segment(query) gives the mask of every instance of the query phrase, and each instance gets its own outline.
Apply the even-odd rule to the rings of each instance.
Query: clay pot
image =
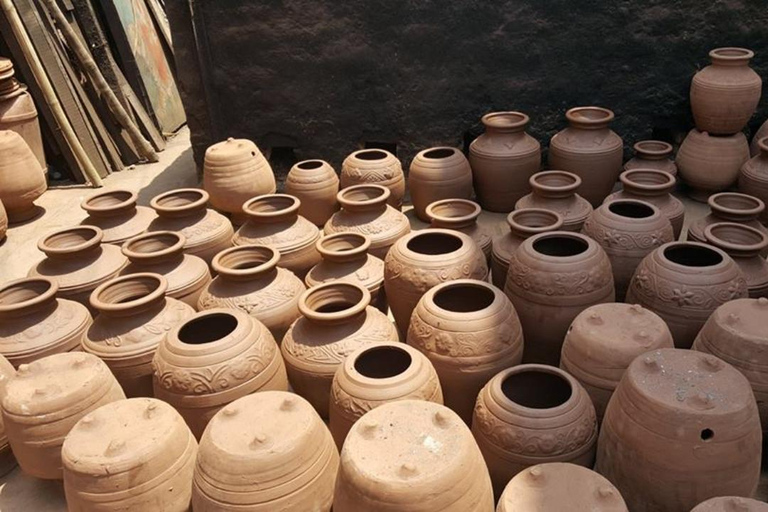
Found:
[[[768,137],[763,137],[757,143],[759,150],[758,154],[754,156],[741,167],[738,183],[738,187],[739,191],[759,199],[764,203],[768,198]],[[768,217],[764,211],[760,218],[761,223],[766,223]]]
[[[62,458],[64,466],[64,487],[68,508],[71,512],[81,512],[97,510],[154,510],[166,512],[187,512],[190,508],[192,479],[197,451],[197,443],[181,417],[169,404],[150,398],[135,398],[109,404],[94,411],[75,425],[62,448]]]
[[[472,173],[469,162],[461,151],[452,147],[436,147],[420,151],[414,158],[411,163],[408,176],[408,187],[414,209],[418,218],[426,222],[431,220],[426,210],[431,203],[444,199],[469,199],[473,196]]]
[[[93,324],[83,336],[82,345],[83,350],[98,356],[109,366],[128,397],[153,396],[151,362],[158,345],[170,330],[194,314],[194,309],[185,303],[166,296],[167,280],[158,274],[140,273],[120,277],[103,284],[92,293],[91,304],[98,312]]]
[[[610,400],[599,436],[596,469],[619,489],[630,510],[668,512],[689,510],[709,497],[733,495],[752,496],[756,489],[760,475],[761,443],[761,429],[755,400],[747,379],[734,368],[716,357],[687,350],[661,349],[641,355],[632,362]]]
[[[2,416],[0,416],[0,477],[4,476],[14,469],[17,464],[9,443],[8,439],[5,433],[5,428],[3,423]],[[0,355],[0,404],[6,395],[5,389],[10,379],[14,377],[16,371],[6,358]]]
[[[2,243],[5,239],[8,227],[8,218],[7,213],[3,205],[2,201],[0,201],[0,243]]]
[[[768,236],[756,229],[741,224],[724,222],[709,225],[705,230],[705,236],[707,243],[721,249],[732,257],[741,270],[747,283],[749,297],[755,298],[768,296],[768,262],[759,254],[768,247]]]
[[[34,277],[11,281],[0,286],[0,353],[15,367],[32,362],[42,357],[57,353],[78,350],[82,336],[92,323],[91,315],[83,305],[69,300],[57,299],[58,285],[54,279]]]
[[[746,137],[740,132],[733,135],[721,136],[711,136],[707,133],[692,129],[683,141],[678,151],[676,162],[679,168],[680,176],[692,189],[689,194],[691,198],[704,203],[710,195],[727,189],[737,180],[740,168],[749,158],[749,150]]]
[[[464,233],[471,237],[486,256],[486,260],[490,261],[492,246],[492,238],[487,230],[479,226],[477,221],[481,213],[481,207],[473,201],[462,199],[445,199],[429,204],[426,209],[426,215],[431,221],[430,227],[453,230]]]
[[[759,141],[763,138],[768,136],[768,121],[767,119],[760,127],[755,134],[754,134],[750,143],[750,153],[751,157],[755,157],[761,152],[761,148],[759,146]]]
[[[182,416],[196,438],[200,439],[209,421],[223,407],[241,397],[255,392],[269,390],[288,391],[288,382],[286,372],[277,344],[265,326],[244,312],[236,309],[214,309],[196,314],[172,328],[160,343],[152,361],[153,375],[153,389],[156,397],[172,405]]]
[[[81,353],[62,353],[45,357],[28,364],[21,365],[16,374],[6,385],[2,406],[3,420],[6,434],[17,461],[24,472],[37,478],[57,480],[62,478],[62,442],[79,420],[103,405],[125,399],[125,395],[107,366],[95,356]]]
[[[137,205],[138,194],[128,190],[111,190],[92,195],[81,203],[81,208],[87,212],[88,216],[80,224],[100,227],[104,235],[102,242],[120,245],[128,239],[145,232],[156,215],[153,209]]]
[[[285,362],[290,383],[294,391],[309,401],[324,419],[329,415],[329,398],[333,376],[349,354],[358,348],[378,342],[399,341],[397,329],[385,315],[369,305],[371,295],[366,289],[356,284],[347,282],[333,282],[315,286],[302,294],[299,303],[300,317],[289,329],[282,341],[281,350]]]
[[[254,512],[295,511],[330,512],[333,500],[333,493],[339,462],[338,452],[326,427],[308,402],[294,394],[277,391],[264,391],[240,398],[215,415],[201,439],[194,475],[192,505],[195,512],[230,510],[246,510]]]
[[[764,512],[768,511],[768,504],[752,499],[734,496],[727,497],[718,497],[710,499],[696,506],[691,512]]]
[[[384,262],[380,259],[367,253],[371,243],[370,239],[367,235],[351,232],[342,232],[322,237],[317,243],[317,249],[322,257],[322,261],[310,270],[305,279],[306,287],[312,287],[322,283],[333,281],[343,281],[356,283],[368,289],[371,295],[371,305],[387,314],[388,308],[384,286]]]
[[[549,168],[573,172],[582,179],[583,185],[578,191],[594,207],[598,206],[611,191],[622,169],[623,157],[623,140],[608,127],[615,117],[612,111],[601,107],[589,106],[572,108],[567,111],[566,116],[569,126],[553,136],[550,141],[548,158]]]
[[[419,302],[412,316],[407,334],[407,343],[425,354],[435,367],[442,386],[445,405],[457,413],[466,423],[470,424],[476,399],[483,386],[500,371],[520,363],[523,352],[523,334],[519,319],[512,304],[500,290],[485,282],[466,279],[462,279],[437,285],[426,292]]]
[[[401,400],[425,400],[442,404],[443,396],[439,380],[434,368],[428,359],[418,351],[405,344],[393,342],[382,342],[359,348],[350,354],[336,372],[332,384],[329,411],[329,426],[337,447],[341,448],[353,424],[369,411],[386,403]]]
[[[8,59],[0,56],[0,130],[11,130],[17,133],[23,138],[35,155],[43,171],[47,173],[47,167],[37,109],[31,95],[27,90],[27,86],[18,82],[14,76],[13,63]]]
[[[577,316],[569,328],[563,344],[560,367],[576,378],[589,394],[595,407],[599,424],[602,420],[609,400],[629,364],[638,356],[648,351],[663,348],[673,348],[672,334],[664,321],[656,314],[636,304],[607,303],[590,307]]]
[[[558,365],[563,341],[568,328],[579,313],[592,305],[615,301],[614,283],[610,261],[605,252],[594,240],[582,234],[560,231],[536,234],[525,240],[511,257],[504,293],[509,297],[519,316],[526,339],[523,361]]]
[[[320,255],[315,247],[320,235],[319,228],[297,213],[301,203],[298,198],[284,194],[270,194],[256,197],[247,201],[242,208],[249,220],[234,234],[233,241],[235,246],[250,245],[266,245],[276,249],[281,253],[280,262],[282,267],[293,272],[302,280],[307,272],[321,260]]]
[[[0,163],[0,197],[6,210],[10,223],[16,223],[23,222],[31,219],[39,214],[40,210],[35,206],[34,201],[46,191],[47,185],[43,169],[35,155],[25,141],[18,133],[8,130],[0,130],[0,154],[4,155]]]
[[[410,224],[408,218],[399,211],[388,205],[387,201],[390,196],[389,190],[379,185],[358,185],[340,191],[337,197],[341,207],[341,211],[334,214],[324,226],[325,235],[344,232],[356,232],[368,236],[371,240],[370,255],[383,259],[392,245],[400,238],[410,232]]]
[[[759,75],[749,67],[749,61],[755,56],[753,51],[742,48],[727,47],[714,49],[709,52],[711,64],[695,74],[691,82],[690,93],[691,108],[697,129],[720,135],[729,135],[741,131],[752,116],[758,105],[761,95],[762,81]]]
[[[352,153],[343,160],[340,176],[340,185],[342,189],[361,184],[376,184],[384,186],[389,189],[390,194],[386,202],[395,209],[400,210],[405,192],[405,179],[401,164],[395,155],[383,149],[362,149]]]
[[[634,157],[624,164],[624,171],[639,169],[650,169],[663,171],[676,178],[678,171],[677,167],[673,159],[673,146],[666,142],[655,140],[646,140],[635,143],[633,147],[635,153]]]
[[[544,171],[534,174],[530,179],[532,193],[520,199],[515,205],[515,209],[525,209],[534,208],[550,210],[562,216],[563,220],[562,231],[580,231],[584,222],[593,210],[589,202],[575,192],[581,187],[582,179],[575,174],[565,171]]]
[[[336,198],[339,191],[339,178],[331,165],[322,160],[307,160],[295,164],[290,170],[285,180],[285,193],[297,197],[300,201],[300,207],[298,213],[317,226],[322,228],[325,222],[340,208]]]
[[[383,512],[387,511],[414,512],[493,512],[494,506],[491,482],[480,452],[468,428],[458,416],[446,407],[429,401],[404,400],[385,404],[367,413],[352,427],[343,448],[333,504],[334,512]]]
[[[635,270],[645,256],[658,247],[675,239],[672,227],[668,219],[652,204],[634,199],[618,199],[608,201],[594,210],[583,226],[582,232],[597,242],[607,254],[612,266],[617,301],[623,302],[629,285]]]
[[[720,222],[730,222],[739,223],[757,229],[768,236],[768,229],[760,223],[759,218],[765,213],[765,204],[761,199],[744,194],[728,192],[711,195],[707,202],[711,210],[709,214],[690,223],[687,233],[687,239],[691,241],[706,242],[705,230],[709,225]],[[762,249],[761,254],[768,257],[768,251]]]
[[[470,144],[469,155],[475,189],[479,202],[484,209],[496,212],[508,212],[512,210],[516,202],[529,191],[529,178],[541,168],[541,148],[539,142],[524,131],[531,120],[528,115],[519,112],[494,112],[484,115],[481,120],[485,128],[485,133],[481,135]]]

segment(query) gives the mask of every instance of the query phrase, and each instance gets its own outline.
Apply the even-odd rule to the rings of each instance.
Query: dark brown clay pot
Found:
[[[0,163],[0,199],[3,203],[11,223],[23,222],[31,219],[40,214],[39,208],[35,206],[34,201],[46,191],[47,185],[43,170],[37,158],[23,138],[18,133],[8,130],[0,130],[0,154],[4,155]]]
[[[128,239],[145,232],[156,217],[155,212],[150,208],[142,206],[137,206],[138,197],[136,193],[128,190],[110,190],[92,195],[84,200],[81,204],[81,208],[87,212],[88,216],[80,224],[100,227],[103,233],[103,243],[108,243],[120,245]]]
[[[687,232],[687,239],[691,241],[706,242],[705,230],[707,226],[720,222],[733,222],[743,224],[756,229],[768,235],[768,229],[760,223],[759,218],[765,214],[765,204],[758,198],[740,193],[724,192],[710,196],[708,202],[710,209],[709,214],[690,223]],[[768,257],[768,251],[762,249],[761,254]]]
[[[714,136],[707,133],[692,129],[686,137],[678,150],[676,162],[678,166],[681,178],[693,189],[689,194],[692,199],[705,203],[710,195],[727,189],[737,181],[741,167],[749,158],[749,149],[746,137],[740,132],[732,135]]]
[[[534,208],[550,210],[562,216],[563,220],[562,231],[580,231],[586,219],[592,211],[590,203],[575,192],[581,187],[581,178],[572,173],[564,171],[544,171],[534,174],[530,179],[532,193],[520,199],[515,205],[515,209],[525,209]]]
[[[488,231],[480,226],[477,221],[482,211],[479,205],[473,201],[462,199],[445,199],[429,204],[426,209],[426,215],[431,221],[430,227],[435,228],[454,230],[466,234],[472,238],[485,255],[487,260],[490,260],[492,247],[492,239]]]
[[[768,504],[752,499],[734,496],[727,497],[719,497],[713,498],[701,503],[691,510],[691,512],[768,512]]]
[[[285,193],[297,197],[300,201],[299,214],[317,226],[322,228],[327,221],[339,208],[337,197],[339,190],[339,178],[331,165],[322,160],[308,160],[296,163],[290,170],[285,180]]]
[[[0,244],[5,240],[8,227],[8,218],[7,213],[3,205],[2,201],[0,201]]]
[[[411,163],[408,176],[408,188],[414,209],[418,218],[426,222],[431,220],[426,210],[431,203],[444,199],[469,199],[473,196],[472,173],[468,160],[460,150],[452,147],[435,147],[418,152]]]
[[[43,171],[47,174],[47,166],[38,115],[32,95],[27,91],[27,86],[18,82],[14,76],[15,72],[11,60],[0,56],[0,130],[10,130],[19,134],[25,141],[35,155]]]
[[[750,143],[750,153],[751,157],[757,156],[761,151],[759,145],[759,141],[763,138],[768,136],[768,120],[763,122],[763,123],[754,135]]]
[[[762,137],[757,141],[758,153],[745,163],[741,168],[738,181],[738,187],[739,191],[759,199],[764,203],[768,198],[768,137]],[[764,224],[768,221],[768,217],[764,211],[760,217],[760,221]]]
[[[389,189],[390,193],[386,202],[395,209],[400,210],[405,192],[405,179],[401,164],[395,155],[382,149],[362,149],[352,153],[343,160],[340,176],[340,185],[342,189],[361,184],[376,184],[384,186]]]
[[[724,222],[709,225],[705,230],[705,237],[709,244],[719,248],[731,256],[741,270],[746,280],[749,296],[755,298],[768,296],[768,262],[759,254],[768,247],[768,235],[758,230],[742,224]]]
[[[5,426],[0,415],[0,477],[3,477],[15,468],[17,463],[12,451],[7,437],[5,433]],[[10,379],[15,375],[16,371],[6,358],[0,356],[0,404],[7,394],[5,390]]]
[[[674,177],[678,175],[678,170],[673,158],[673,146],[666,142],[655,140],[644,140],[634,144],[633,148],[635,153],[634,157],[624,164],[624,171],[639,169],[651,169],[663,171]]]

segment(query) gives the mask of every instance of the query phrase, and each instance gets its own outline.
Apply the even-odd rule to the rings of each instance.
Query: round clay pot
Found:
[[[758,153],[745,163],[741,168],[739,176],[738,185],[739,191],[759,199],[764,203],[768,198],[768,137],[763,137],[756,142],[759,149]],[[768,216],[764,211],[759,219],[763,224],[768,220]]]
[[[747,283],[749,297],[756,298],[768,296],[768,262],[759,254],[768,247],[768,236],[759,230],[737,223],[723,222],[709,225],[705,230],[705,237],[708,243],[722,250],[732,257],[741,270]]]
[[[414,209],[418,218],[426,222],[431,220],[426,210],[431,203],[444,199],[469,199],[473,196],[472,173],[468,160],[460,150],[452,147],[435,147],[420,151],[411,162],[408,177],[408,187]]]
[[[541,168],[541,148],[539,142],[525,132],[530,120],[529,116],[520,112],[509,111],[507,112],[492,112],[484,115],[481,120],[486,131],[471,143],[469,149],[469,161],[471,165],[475,191],[479,202],[485,210],[504,213],[510,212],[521,197],[529,192],[529,178]]]
[[[727,497],[719,497],[713,498],[701,503],[691,510],[691,512],[768,512],[768,504],[749,498],[733,496]]]
[[[687,239],[691,241],[706,242],[705,230],[707,226],[720,222],[733,222],[743,224],[758,230],[768,235],[768,230],[758,219],[763,216],[766,209],[763,201],[755,197],[745,194],[730,192],[725,192],[711,195],[707,202],[711,210],[709,214],[690,223],[687,232]],[[764,256],[768,256],[768,250],[763,249],[760,253]]]
[[[593,239],[581,234],[562,231],[536,234],[525,240],[511,257],[504,293],[509,297],[519,316],[526,339],[523,361],[558,365],[563,341],[568,328],[579,313],[592,305],[615,301],[614,283],[610,261],[605,252]]]
[[[152,398],[134,398],[109,404],[94,411],[78,422],[67,437],[62,448],[62,459],[64,467],[64,487],[69,511],[75,512],[99,510],[154,510],[166,512],[187,512],[190,508],[192,479],[197,451],[197,443],[181,417],[169,404]]]
[[[457,413],[467,424],[471,423],[473,409],[480,389],[497,373],[521,362],[523,351],[523,334],[519,319],[510,301],[500,290],[485,282],[465,279],[440,284],[427,291],[419,302],[412,316],[407,334],[407,343],[425,354],[435,367],[442,386],[445,405]]]
[[[7,213],[3,205],[2,201],[0,201],[0,243],[2,243],[5,239],[8,227],[8,218]]]
[[[92,307],[99,312],[93,323],[82,338],[82,350],[98,356],[109,366],[128,397],[153,396],[151,362],[158,345],[171,329],[194,314],[194,309],[185,303],[166,296],[167,280],[158,274],[142,273],[119,277],[105,283],[95,290],[91,297]]]
[[[473,201],[462,199],[445,199],[429,204],[426,209],[426,215],[431,221],[430,227],[459,231],[471,237],[486,256],[486,260],[490,260],[492,247],[492,238],[487,230],[479,226],[477,220],[482,211],[479,205]]]
[[[138,197],[136,193],[128,190],[117,189],[98,193],[90,196],[81,203],[81,208],[87,212],[88,216],[81,224],[99,227],[103,233],[103,243],[108,243],[120,245],[128,239],[145,232],[156,215],[152,209],[144,206],[137,206]]]
[[[583,226],[582,232],[597,242],[607,254],[612,266],[617,302],[623,302],[630,282],[638,265],[647,254],[663,244],[674,240],[673,229],[668,219],[652,204],[637,199],[618,199],[607,201],[594,210]]]
[[[78,421],[91,412],[108,403],[126,399],[125,395],[107,366],[94,355],[80,353],[59,353],[20,366],[15,376],[7,383],[2,404],[2,410],[5,432],[17,461],[24,472],[37,478],[58,480],[62,478],[62,442]]]
[[[757,131],[753,136],[750,145],[750,154],[752,157],[757,156],[761,152],[761,148],[759,146],[759,141],[763,138],[768,136],[768,120],[763,122],[763,123]]]
[[[294,391],[309,401],[324,419],[329,415],[329,398],[333,376],[349,354],[358,348],[377,342],[399,341],[397,330],[385,314],[369,306],[370,294],[366,289],[356,284],[347,282],[333,282],[315,286],[302,294],[299,302],[300,318],[294,322],[282,340],[281,351],[285,362],[290,383]]]
[[[234,234],[233,241],[235,246],[252,245],[266,245],[276,249],[281,253],[280,262],[282,267],[293,272],[302,280],[307,272],[320,261],[320,255],[316,248],[316,243],[320,236],[319,228],[297,213],[301,203],[298,198],[284,194],[270,194],[256,197],[247,201],[242,208],[249,220]]]
[[[3,423],[2,416],[0,416],[0,477],[3,477],[15,468],[17,464],[9,443],[8,439],[5,433],[5,428]],[[16,371],[6,358],[0,356],[0,404],[5,397],[6,393],[5,389],[10,379],[15,375]]]
[[[330,512],[339,461],[339,455],[327,428],[308,402],[295,394],[278,391],[264,391],[240,398],[214,416],[201,439],[194,475],[192,505],[195,512],[209,512],[227,510],[238,510],[255,512],[304,511]]]
[[[376,184],[384,186],[389,189],[390,194],[386,202],[395,209],[400,210],[405,192],[405,179],[401,164],[395,155],[383,149],[362,149],[352,153],[343,160],[340,176],[340,187],[345,189],[351,186],[365,184]]]
[[[31,219],[39,214],[39,209],[34,205],[34,201],[46,191],[47,185],[43,170],[37,158],[25,141],[18,133],[8,130],[0,130],[0,154],[4,155],[0,163],[0,197],[6,210],[10,223],[24,222]]]
[[[749,158],[749,149],[746,137],[740,132],[733,135],[714,136],[707,133],[692,129],[683,141],[678,151],[676,162],[679,168],[680,176],[692,189],[688,195],[696,201],[705,202],[710,195],[727,189],[737,181],[741,167]]]
[[[762,81],[759,75],[749,67],[749,61],[755,56],[753,51],[742,48],[726,47],[714,49],[709,52],[711,64],[695,74],[691,82],[690,93],[691,108],[697,129],[720,135],[729,135],[741,131],[752,116],[758,105],[761,95]]]
[[[534,174],[530,179],[532,193],[520,199],[515,205],[515,209],[525,209],[534,208],[550,210],[562,216],[563,220],[562,231],[580,231],[584,222],[593,210],[589,202],[575,192],[581,187],[582,179],[569,171],[544,171]]]
[[[27,86],[18,82],[14,77],[15,71],[10,59],[0,57],[0,130],[11,130],[19,134],[29,146],[38,160],[42,169],[47,173],[47,167],[38,114],[32,95],[27,91]]]
[[[423,354],[408,345],[394,342],[381,342],[357,349],[348,356],[336,372],[332,384],[329,408],[329,427],[337,446],[341,449],[349,431],[357,420],[369,411],[386,403],[401,400],[425,400],[442,404],[443,398],[440,382],[433,366]]]
[[[676,178],[678,171],[677,167],[673,159],[673,146],[666,142],[655,140],[645,140],[634,143],[633,148],[635,153],[634,157],[624,164],[624,171],[639,169],[650,169],[663,171]]]
[[[152,361],[153,375],[153,388],[156,397],[172,405],[182,416],[196,438],[200,439],[209,421],[222,407],[243,396],[260,391],[269,390],[288,391],[288,383],[285,367],[275,340],[265,326],[244,312],[236,309],[214,309],[198,313],[172,328],[160,343]]]
[[[560,367],[576,378],[589,394],[595,407],[599,424],[602,420],[609,400],[629,364],[638,356],[650,350],[665,348],[673,348],[672,334],[664,321],[656,314],[636,304],[608,303],[590,307],[577,316],[569,328],[563,344]]]
[[[387,204],[387,200],[390,196],[390,192],[387,188],[380,185],[358,185],[340,191],[337,197],[342,210],[334,214],[324,226],[325,235],[344,232],[354,232],[363,234],[371,238],[371,246],[369,252],[374,256],[383,259],[392,245],[400,238],[410,232],[410,224],[408,218],[399,211]]]
[[[307,160],[295,164],[290,170],[285,180],[285,193],[297,197],[300,201],[300,207],[298,213],[317,226],[322,228],[325,223],[339,208],[337,197],[339,190],[339,178],[331,165],[322,160]]]
[[[687,350],[661,349],[639,356],[630,365],[611,399],[603,421],[598,442],[596,469],[619,489],[630,510],[652,510],[662,512],[686,511],[710,497],[734,495],[751,496],[756,490],[760,474],[761,444],[761,429],[755,400],[747,379],[731,366],[714,356]]]
[[[385,404],[367,413],[352,427],[343,448],[333,504],[334,512],[384,512],[388,511],[411,512],[493,512],[494,506],[491,482],[481,454],[468,428],[458,416],[446,407],[432,402],[419,400],[404,400]]]
[[[306,289],[300,279],[291,272],[278,266],[281,254],[273,247],[245,245],[228,249],[218,254],[214,259],[212,265],[217,275],[206,287],[201,294],[197,309],[201,311],[217,308],[241,309],[265,325],[279,343],[290,325],[299,317],[298,298]]]

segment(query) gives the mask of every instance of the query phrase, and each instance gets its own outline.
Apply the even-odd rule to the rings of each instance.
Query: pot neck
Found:
[[[224,281],[245,282],[275,278],[278,270],[277,266],[280,259],[280,253],[271,247],[260,245],[246,245],[229,248],[216,255],[212,261],[212,268]]]
[[[0,288],[0,319],[10,319],[56,309],[57,305],[56,293],[58,292],[58,285],[55,280],[39,277],[32,277],[8,282]]]
[[[343,209],[350,212],[382,212],[386,210],[387,206],[387,202],[391,194],[390,190],[386,187],[380,185],[370,184],[362,184],[349,187],[340,191],[337,196],[337,199]]]
[[[668,143],[661,141],[650,140],[637,142],[633,147],[637,157],[645,160],[658,161],[667,159],[673,153],[673,147]]]
[[[101,244],[103,233],[101,229],[91,226],[77,226],[79,227],[69,228],[55,232],[45,237],[38,242],[38,248],[45,253],[48,258],[55,260],[69,260],[81,258],[89,259],[99,255],[102,251]]]
[[[301,203],[297,197],[285,194],[270,194],[255,197],[249,200],[243,205],[243,210],[250,222],[258,224],[273,224],[287,222],[293,222],[298,219],[298,213]]]
[[[189,188],[187,189],[179,189],[167,192],[153,198],[150,204],[160,217],[167,218],[175,218],[192,217],[205,214],[209,198],[209,194],[201,189]]]
[[[513,235],[521,239],[526,239],[533,235],[545,232],[559,230],[562,226],[564,221],[562,216],[554,211],[537,208],[527,208],[513,211],[507,217],[507,222]]]
[[[303,293],[299,300],[299,311],[306,320],[315,325],[322,326],[327,326],[343,324],[354,321],[366,314],[366,309],[371,300],[370,291],[356,284],[344,282],[331,282],[313,287]]]
[[[167,280],[158,274],[148,273],[138,273],[116,278],[101,285],[92,294],[90,300],[92,307],[102,315],[113,317],[129,317],[149,311],[156,311],[162,309],[166,303]]]
[[[81,206],[90,216],[101,218],[120,216],[130,214],[136,210],[138,196],[134,192],[123,190],[115,190],[101,193],[92,196],[83,201]]]
[[[768,246],[768,237],[762,232],[752,227],[737,223],[726,222],[712,224],[706,227],[704,234],[707,242],[722,250],[734,258],[746,258],[759,257],[760,253]]]
[[[745,194],[725,192],[713,195],[709,197],[708,202],[713,216],[724,221],[741,222],[756,220],[765,209],[765,205],[761,200]]]
[[[671,175],[661,170],[641,169],[636,169],[624,172],[619,176],[625,191],[636,196],[653,197],[663,196],[669,194],[675,186],[675,178]]]
[[[566,118],[570,127],[581,130],[604,130],[608,128],[615,116],[612,111],[601,107],[590,106],[586,107],[578,107],[570,109],[566,113]]]
[[[726,47],[724,48],[718,48],[710,51],[709,55],[713,66],[722,67],[747,67],[750,61],[754,56],[754,52],[744,48]]]
[[[758,140],[758,145],[760,152],[760,158],[763,159],[768,159],[768,137],[762,137],[762,138]]]
[[[186,239],[182,233],[170,231],[159,231],[140,235],[129,240],[122,246],[122,252],[133,264],[145,266],[154,265],[164,263],[180,263],[184,257],[184,247],[186,243]]]
[[[486,132],[492,134],[523,134],[530,121],[529,116],[520,112],[510,111],[506,112],[494,112],[486,114],[482,117],[481,121],[485,127]]]
[[[364,262],[367,258],[371,242],[370,238],[363,234],[351,232],[342,232],[326,236],[322,238],[317,242],[316,247],[324,260],[334,263]]]
[[[426,209],[426,214],[431,220],[431,227],[436,228],[453,229],[458,230],[464,228],[468,228],[476,224],[482,210],[478,204],[470,200],[456,199],[447,199],[434,202],[428,205]]]
[[[566,171],[555,170],[551,171],[545,171],[534,174],[529,181],[534,194],[541,197],[562,199],[571,197],[575,195],[582,182],[581,177]]]

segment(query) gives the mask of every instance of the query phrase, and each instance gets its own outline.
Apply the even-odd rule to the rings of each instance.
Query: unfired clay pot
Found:
[[[128,190],[117,189],[97,193],[85,199],[81,204],[81,208],[89,214],[80,224],[100,227],[103,233],[103,243],[121,244],[130,238],[145,232],[156,215],[152,209],[144,206],[137,206],[138,197],[136,193]]]
[[[405,400],[385,404],[367,413],[352,428],[343,447],[333,506],[334,512],[385,512],[390,511],[413,512],[493,512],[494,506],[491,482],[481,454],[468,428],[458,416],[445,406],[428,401]]]
[[[473,201],[462,199],[445,199],[429,204],[426,209],[426,215],[431,221],[430,227],[459,231],[468,235],[472,238],[485,255],[487,260],[491,260],[492,240],[490,233],[479,225],[477,221],[482,211],[479,205]]]
[[[768,504],[753,499],[734,496],[718,497],[710,499],[696,506],[691,512],[764,512],[768,511]]]
[[[624,170],[646,169],[661,170],[676,178],[678,170],[673,158],[673,146],[669,143],[657,140],[644,140],[634,144],[633,148],[635,153],[634,157],[624,164]]]
[[[0,197],[6,210],[10,223],[16,223],[26,221],[38,215],[40,210],[34,205],[34,201],[46,191],[47,185],[43,169],[35,155],[25,141],[18,133],[8,130],[0,130],[0,153],[3,157],[0,161]]]
[[[405,192],[405,179],[401,164],[397,157],[384,149],[362,149],[352,153],[343,160],[340,176],[340,185],[342,189],[361,184],[376,184],[384,186],[389,189],[390,193],[387,203],[398,210],[400,210]]]
[[[17,464],[6,435],[2,416],[0,416],[0,477],[3,477],[15,468]],[[9,361],[4,357],[0,355],[0,404],[4,398],[6,394],[5,390],[8,382],[15,375],[16,371]]]
[[[692,129],[685,138],[678,151],[676,160],[681,177],[692,189],[689,194],[691,198],[704,203],[710,195],[727,189],[737,181],[740,168],[749,158],[749,148],[746,137],[740,132],[733,135],[714,136],[707,133]]]
[[[566,231],[580,231],[584,222],[592,211],[592,206],[586,200],[575,192],[580,189],[582,181],[580,177],[570,172],[553,170],[536,173],[530,179],[532,193],[520,199],[515,205],[515,209],[526,209],[531,208],[546,209],[557,213],[563,217],[562,229]]]
[[[300,207],[298,213],[317,226],[322,228],[327,221],[339,208],[337,197],[339,190],[339,178],[331,165],[322,160],[306,160],[293,165],[285,179],[285,193],[297,197],[300,201]]]
[[[764,202],[768,199],[768,137],[763,137],[756,142],[759,149],[758,154],[754,156],[741,167],[738,183],[738,187],[739,191],[757,198]],[[762,223],[766,223],[768,219],[764,210],[760,218]]]
[[[632,362],[610,400],[599,436],[596,469],[619,489],[630,510],[668,512],[687,511],[708,498],[729,495],[751,496],[755,492],[760,475],[761,431],[757,408],[749,383],[736,369],[714,356],[686,350],[662,349],[643,354]]]
[[[433,202],[444,199],[469,199],[473,196],[472,173],[468,160],[460,150],[452,147],[435,147],[418,152],[411,163],[408,176],[408,187],[412,203],[417,216],[426,223],[432,219],[427,215],[426,208]]]
[[[759,254],[768,247],[768,235],[756,229],[742,224],[724,222],[709,225],[705,230],[705,236],[707,243],[721,249],[732,257],[741,270],[746,280],[749,296],[755,298],[768,296],[768,262]]]
[[[764,137],[768,136],[768,120],[766,120],[754,134],[750,143],[750,153],[751,157],[757,156],[761,151],[759,145],[759,141]]]
[[[523,352],[523,334],[519,319],[509,299],[499,289],[482,281],[462,279],[440,284],[427,291],[421,299],[413,313],[407,335],[407,343],[425,354],[434,365],[442,385],[445,405],[452,409],[469,425],[477,396],[484,385],[500,371],[520,363]]]
[[[11,130],[19,134],[29,146],[38,160],[43,171],[47,173],[47,166],[38,115],[32,95],[27,91],[27,86],[18,82],[14,76],[15,72],[11,60],[0,56],[0,130]]]
[[[768,235],[768,228],[762,225],[759,219],[765,214],[765,204],[762,200],[746,194],[730,192],[723,192],[709,196],[708,203],[710,210],[709,214],[690,223],[687,232],[687,239],[691,241],[706,242],[705,230],[707,226],[720,222],[733,222],[743,224],[756,229]],[[768,250],[761,250],[762,256],[768,256]]]
[[[2,243],[5,239],[8,227],[8,218],[7,213],[5,209],[1,200],[0,201],[0,243]]]

